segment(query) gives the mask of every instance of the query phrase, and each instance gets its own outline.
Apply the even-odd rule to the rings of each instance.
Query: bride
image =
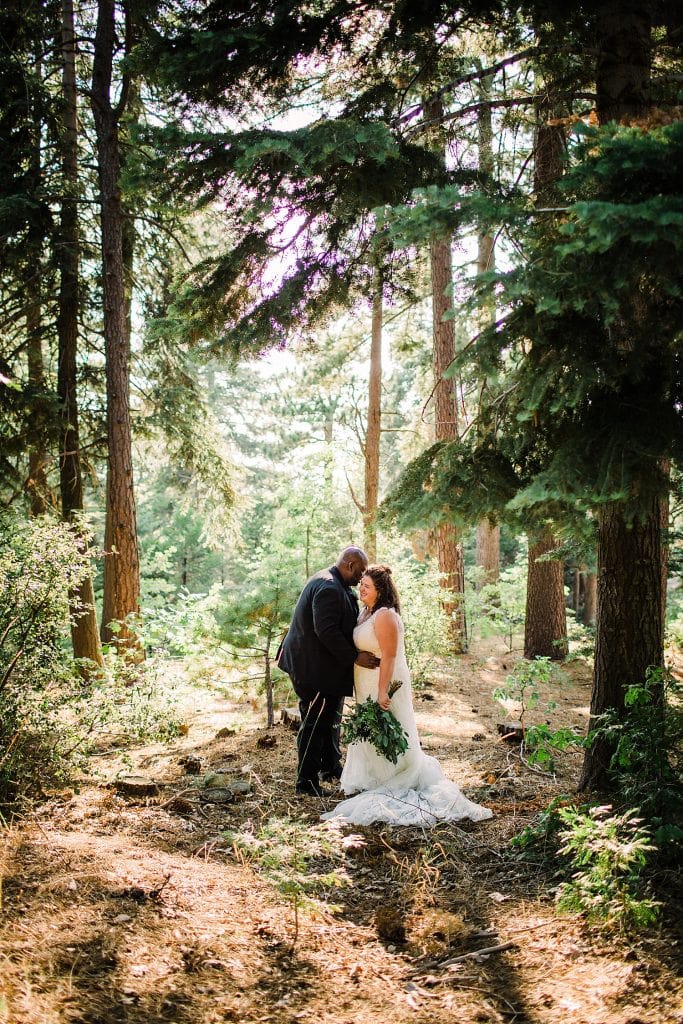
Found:
[[[410,677],[406,660],[399,598],[389,566],[377,565],[368,568],[360,580],[359,593],[364,607],[354,631],[354,643],[359,650],[367,650],[381,657],[380,668],[370,669],[355,667],[354,684],[356,702],[362,703],[370,695],[385,710],[390,709],[408,735],[408,747],[395,764],[378,754],[370,742],[355,742],[349,746],[340,784],[345,794],[354,794],[323,815],[323,819],[340,818],[354,824],[386,823],[400,825],[430,825],[440,820],[452,821],[467,818],[478,821],[490,818],[493,812],[465,798],[457,785],[445,777],[436,759],[425,754],[421,749],[413,710]],[[392,680],[401,680],[402,684],[390,699],[389,688]]]

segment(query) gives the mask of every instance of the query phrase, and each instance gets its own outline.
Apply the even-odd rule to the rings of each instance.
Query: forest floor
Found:
[[[295,735],[287,725],[264,728],[263,714],[232,688],[177,663],[165,668],[176,689],[185,734],[165,744],[129,746],[118,736],[92,760],[99,774],[42,802],[25,821],[6,830],[0,857],[0,1023],[5,1024],[168,1024],[216,1024],[223,1021],[350,1024],[390,1021],[394,1024],[498,1024],[683,1024],[683,987],[677,971],[683,937],[680,900],[668,900],[660,924],[635,938],[590,925],[580,916],[558,913],[554,901],[557,882],[552,870],[510,856],[508,841],[556,796],[573,793],[581,753],[562,754],[553,777],[529,769],[495,730],[503,715],[491,696],[516,659],[491,640],[461,658],[441,665],[415,703],[423,744],[468,795],[493,809],[494,818],[479,824],[466,822],[425,829],[376,827],[334,829],[318,823],[323,801],[294,795]],[[552,724],[586,727],[591,672],[581,660],[569,663],[550,688],[557,705]],[[114,785],[118,774],[133,771],[151,777],[159,788],[153,796],[123,796]],[[219,773],[218,783],[247,782],[250,791],[225,804],[203,786],[208,772]]]

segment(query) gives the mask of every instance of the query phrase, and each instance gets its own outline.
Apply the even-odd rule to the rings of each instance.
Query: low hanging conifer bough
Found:
[[[355,704],[352,712],[344,721],[342,727],[342,739],[348,744],[365,741],[373,744],[378,754],[388,759],[391,763],[396,764],[399,756],[408,749],[408,735],[391,711],[382,709],[378,702],[369,697],[364,702]],[[388,693],[391,698],[402,685],[402,680],[392,680]]]

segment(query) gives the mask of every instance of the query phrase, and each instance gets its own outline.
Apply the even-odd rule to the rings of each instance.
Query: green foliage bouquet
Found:
[[[378,754],[388,759],[391,763],[396,764],[399,756],[407,750],[408,744],[407,734],[391,711],[382,709],[378,702],[369,697],[363,702],[356,704],[352,712],[344,722],[342,728],[342,739],[348,744],[365,741],[372,743]],[[402,686],[402,680],[392,680],[388,692],[390,698]]]

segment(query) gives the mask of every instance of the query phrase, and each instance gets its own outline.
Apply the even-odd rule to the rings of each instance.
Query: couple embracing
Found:
[[[320,782],[339,779],[342,791],[350,797],[322,816],[341,818],[353,824],[385,823],[411,825],[466,818],[482,820],[491,816],[491,811],[466,799],[456,785],[445,777],[437,761],[421,750],[413,709],[409,670],[406,661],[399,597],[388,565],[369,566],[367,555],[358,547],[348,547],[341,553],[335,565],[312,576],[302,591],[279,655],[278,666],[289,674],[300,702],[301,724],[297,738],[298,757],[297,794],[328,797]],[[371,697],[396,717],[408,736],[408,747],[395,764],[378,754],[371,742],[357,742],[350,745],[343,769],[339,737],[344,698],[353,694],[360,703]],[[390,684],[397,679],[402,684],[390,698]],[[358,583],[362,612],[351,588]]]

